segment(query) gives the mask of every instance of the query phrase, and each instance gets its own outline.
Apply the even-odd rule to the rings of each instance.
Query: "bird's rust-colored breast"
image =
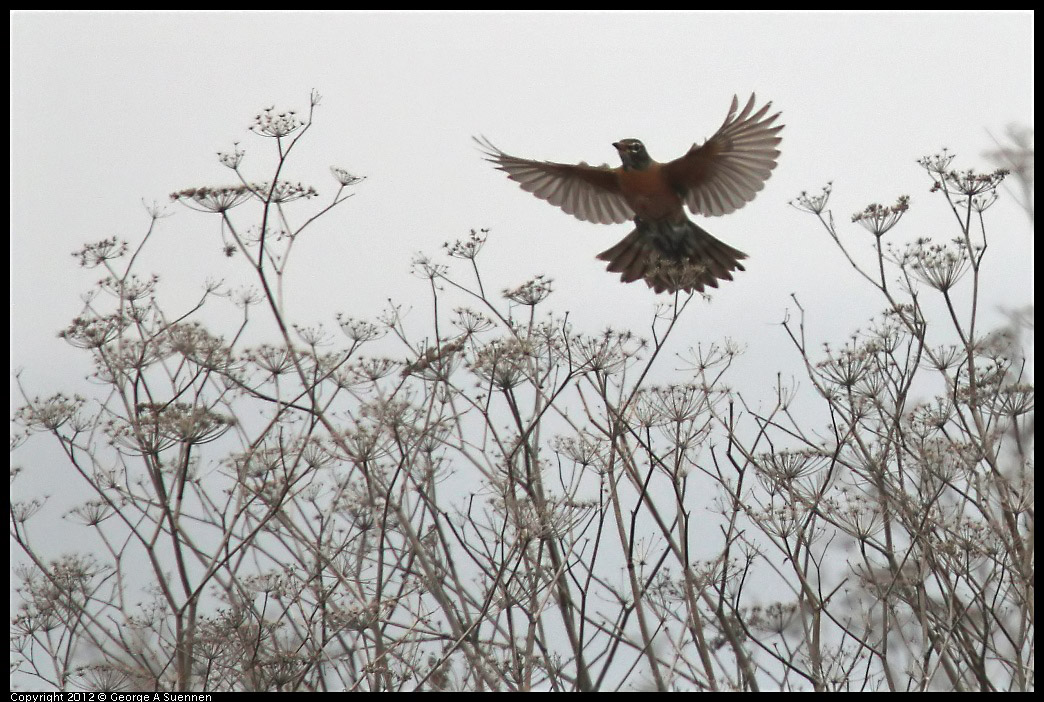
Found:
[[[655,163],[643,170],[618,170],[618,177],[620,190],[631,209],[640,217],[647,220],[655,220],[673,217],[682,210],[682,198],[667,182],[662,171],[662,164]]]

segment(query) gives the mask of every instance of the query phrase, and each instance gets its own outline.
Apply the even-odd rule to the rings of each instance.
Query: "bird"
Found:
[[[770,113],[771,101],[755,111],[756,98],[753,93],[741,111],[735,95],[726,118],[714,135],[675,160],[661,163],[652,159],[642,141],[631,137],[612,143],[623,165],[616,167],[531,160],[509,155],[483,137],[474,137],[487,160],[526,190],[581,220],[601,224],[620,224],[631,220],[636,227],[617,244],[597,255],[598,259],[608,262],[607,271],[618,273],[625,284],[642,279],[655,293],[704,292],[706,287],[718,288],[718,281],[733,280],[732,272],[746,270],[740,262],[748,255],[719,240],[687,217],[686,206],[695,215],[710,217],[730,214],[754,199],[776,167],[783,126],[774,124],[782,112]]]

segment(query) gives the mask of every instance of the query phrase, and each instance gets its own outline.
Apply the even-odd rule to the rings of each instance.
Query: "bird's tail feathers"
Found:
[[[636,228],[617,244],[599,254],[598,258],[608,262],[608,271],[620,273],[622,282],[631,282],[642,279],[657,293],[682,291],[702,293],[707,286],[717,288],[719,280],[734,280],[730,272],[745,270],[740,260],[747,258],[746,254],[722,242],[686,218],[680,221],[636,221]]]

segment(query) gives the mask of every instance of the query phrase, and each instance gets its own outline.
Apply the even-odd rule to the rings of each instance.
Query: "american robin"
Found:
[[[617,244],[597,256],[626,283],[642,279],[656,292],[703,291],[705,286],[718,287],[718,280],[733,280],[730,271],[745,270],[740,261],[748,256],[720,241],[686,217],[685,205],[696,215],[715,216],[729,214],[753,199],[775,169],[782,125],[773,126],[780,113],[767,116],[771,102],[754,112],[755,98],[754,94],[738,114],[738,100],[734,96],[727,118],[717,132],[701,145],[694,144],[684,156],[664,164],[653,160],[639,139],[624,139],[613,144],[622,160],[622,167],[575,165],[523,159],[504,153],[487,140],[476,138],[489,160],[523,188],[580,219],[601,224],[622,223],[632,219],[636,228]]]

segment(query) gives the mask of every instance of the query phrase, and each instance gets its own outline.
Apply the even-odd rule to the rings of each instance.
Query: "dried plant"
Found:
[[[247,149],[237,144],[218,160],[238,176],[240,184],[182,189],[173,199],[215,220],[223,249],[254,274],[258,292],[234,293],[212,284],[191,310],[162,309],[153,291],[161,282],[136,270],[163,212],[151,209],[149,229],[138,244],[105,239],[78,252],[80,263],[106,271],[100,290],[60,337],[92,358],[98,387],[40,397],[24,387],[15,446],[22,453],[27,435],[46,435],[63,450],[62,486],[83,496],[65,516],[69,537],[58,556],[48,547],[47,498],[18,493],[20,470],[12,470],[11,536],[18,598],[11,625],[13,686],[100,691],[346,690],[1030,690],[1034,687],[1033,388],[1018,326],[983,332],[974,302],[986,284],[986,206],[1005,174],[951,171],[950,154],[923,159],[932,189],[956,216],[955,241],[889,246],[902,232],[911,199],[866,208],[852,219],[872,231],[876,267],[863,270],[841,238],[828,208],[831,188],[793,203],[818,218],[854,268],[883,298],[884,312],[869,329],[813,352],[801,310],[782,325],[804,366],[828,427],[793,410],[797,390],[781,385],[769,400],[741,396],[727,384],[737,344],[694,342],[673,385],[651,385],[650,370],[677,349],[679,321],[700,299],[676,295],[655,315],[648,341],[625,329],[587,335],[547,309],[558,301],[550,278],[494,286],[482,278],[482,251],[496,243],[484,229],[445,245],[445,260],[419,256],[413,265],[432,295],[432,320],[420,323],[394,304],[379,315],[340,313],[334,328],[287,318],[281,288],[293,248],[315,221],[346,201],[361,178],[334,166],[335,195],[280,177],[296,144],[308,134],[320,97],[314,94],[307,115],[271,108],[258,114],[250,130],[276,153],[269,177],[246,177]],[[203,310],[226,303],[240,308],[240,328],[208,329]],[[249,346],[242,332],[260,312],[275,322],[273,337]],[[940,298],[944,315],[924,305],[930,295]]]

